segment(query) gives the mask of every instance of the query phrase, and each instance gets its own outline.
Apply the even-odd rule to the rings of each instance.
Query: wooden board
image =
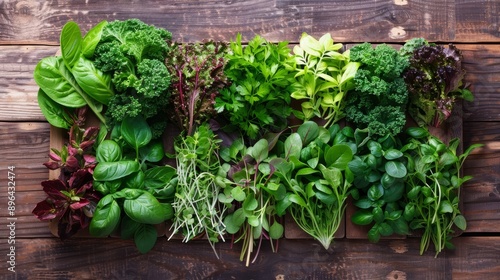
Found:
[[[377,244],[372,244],[359,240],[337,240],[329,251],[325,250],[315,242],[304,240],[282,240],[277,253],[272,253],[269,246],[264,245],[256,262],[247,267],[239,259],[239,247],[231,248],[229,244],[218,244],[217,249],[221,258],[217,259],[208,245],[203,242],[182,243],[178,241],[170,242],[160,238],[153,250],[144,256],[137,251],[132,242],[115,239],[103,241],[98,239],[84,239],[62,242],[54,238],[34,239],[19,239],[16,243],[17,276],[5,269],[0,270],[0,278],[5,280],[16,279],[468,279],[497,279],[500,269],[499,259],[500,237],[464,237],[456,244],[457,250],[445,252],[437,258],[430,252],[420,256],[418,252],[418,239],[412,238],[405,240],[384,240]],[[3,241],[0,245],[0,252],[8,252],[9,248]]]
[[[356,42],[400,42],[410,38],[423,36],[435,41],[452,42],[491,42],[499,39],[499,2],[494,0],[484,1],[448,1],[444,0],[428,1],[423,0],[361,1],[301,1],[297,0],[201,1],[109,1],[29,1],[13,0],[0,2],[1,18],[0,44],[58,44],[60,28],[69,20],[74,20],[80,24],[85,32],[93,25],[104,19],[110,21],[117,19],[138,18],[148,23],[166,28],[172,32],[175,39],[185,42],[191,42],[206,39],[228,40],[234,38],[237,32],[241,32],[247,41],[257,33],[271,40],[286,40],[296,42],[304,31],[316,36],[330,32],[337,41]]]

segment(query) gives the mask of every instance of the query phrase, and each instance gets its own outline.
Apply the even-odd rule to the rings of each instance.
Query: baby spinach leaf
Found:
[[[133,172],[137,172],[140,168],[140,166],[138,162],[130,160],[122,160],[124,161],[108,162],[101,162],[97,164],[94,170],[94,174],[93,175],[95,180],[100,181],[110,181],[122,178],[133,173]]]
[[[64,25],[60,35],[60,40],[62,56],[64,60],[64,63],[68,69],[72,69],[80,57],[82,48],[82,35],[78,24],[72,21],[69,21]]]
[[[79,58],[75,63],[72,69],[73,74],[75,79],[80,87],[91,97],[97,101],[102,104],[108,104],[114,94],[113,86],[111,82],[111,76],[108,74],[103,73],[103,72],[96,68],[93,62],[83,57],[79,57]]]
[[[37,99],[39,106],[43,114],[49,123],[54,126],[57,127],[69,130],[72,124],[72,120],[70,116],[63,106],[55,102],[50,98],[47,95],[42,89],[39,89]]]
[[[95,49],[97,45],[101,39],[102,35],[103,28],[109,23],[105,20],[99,23],[90,29],[84,37],[83,40],[81,53],[82,51],[83,56],[90,59],[94,54]]]
[[[70,71],[66,67],[63,61],[62,57],[47,57],[42,59],[41,59],[35,68],[34,73],[34,80],[43,91],[54,101],[64,106],[71,108],[77,108],[82,107],[87,104],[82,92]]]

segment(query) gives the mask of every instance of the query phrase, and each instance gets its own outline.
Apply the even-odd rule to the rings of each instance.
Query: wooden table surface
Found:
[[[500,0],[427,1],[419,0],[354,1],[278,0],[141,1],[135,0],[101,1],[0,0],[0,266],[0,279],[388,279],[500,279]],[[419,238],[381,240],[377,245],[361,239],[338,238],[327,252],[312,239],[281,239],[277,253],[273,253],[266,244],[257,261],[247,268],[239,259],[239,243],[233,247],[228,243],[217,244],[221,259],[216,259],[209,245],[202,241],[183,243],[160,238],[154,249],[145,255],[138,253],[133,243],[115,238],[75,238],[63,242],[52,236],[46,223],[38,221],[31,213],[36,203],[45,198],[39,182],[48,178],[48,170],[41,164],[48,160],[50,127],[38,108],[36,94],[38,89],[32,77],[34,67],[41,58],[53,55],[58,50],[60,29],[69,20],[75,20],[86,31],[100,20],[136,18],[172,31],[175,41],[190,42],[212,39],[230,41],[239,31],[246,42],[258,33],[270,41],[298,42],[302,31],[317,37],[329,32],[336,41],[344,43],[375,42],[400,43],[414,37],[422,37],[434,42],[455,44],[463,51],[468,80],[476,97],[475,101],[464,108],[463,143],[465,147],[475,143],[485,143],[484,147],[475,151],[465,162],[464,174],[475,177],[464,186],[464,214],[469,224],[465,233],[454,239],[456,250],[447,250],[435,259],[432,251],[419,256]],[[15,167],[15,215],[11,217],[8,210],[8,167]],[[15,253],[15,273],[8,270],[12,248]],[[8,227],[15,221],[15,231]]]

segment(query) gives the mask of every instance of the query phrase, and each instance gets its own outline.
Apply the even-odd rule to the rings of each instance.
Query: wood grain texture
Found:
[[[49,142],[49,124],[44,122],[36,123],[28,123],[0,122],[0,185],[2,186],[0,194],[0,217],[3,224],[8,216],[8,201],[6,185],[7,185],[7,172],[9,166],[14,166],[15,180],[15,217],[18,219],[16,225],[16,234],[20,237],[30,237],[51,236],[46,223],[40,222],[31,212],[37,203],[46,197],[39,182],[48,179],[48,169],[42,164],[48,160]],[[0,226],[0,236],[8,236],[8,228],[4,226]]]
[[[6,279],[453,279],[495,279],[500,271],[498,260],[500,249],[500,237],[464,237],[457,245],[457,249],[453,251],[445,251],[436,259],[431,251],[420,256],[418,252],[419,240],[414,238],[403,241],[399,240],[384,240],[377,244],[373,244],[360,240],[338,241],[327,251],[314,241],[294,240],[282,240],[278,253],[272,253],[269,246],[264,246],[256,262],[247,267],[239,259],[239,248],[236,244],[232,249],[228,243],[216,245],[222,259],[217,260],[209,246],[201,241],[184,243],[159,239],[154,249],[145,255],[138,253],[131,241],[125,241],[117,239],[85,239],[62,242],[54,238],[34,239],[18,239],[16,243],[17,263],[17,276],[4,269],[0,271],[0,278]],[[0,249],[3,253],[8,250],[7,244],[1,242]]]
[[[103,20],[138,18],[144,21],[170,30],[178,41],[189,42],[207,39],[228,40],[234,38],[237,32],[241,32],[247,41],[257,33],[270,40],[286,40],[296,42],[304,31],[317,36],[329,32],[338,40],[353,42],[400,42],[410,38],[424,36],[433,41],[482,42],[491,42],[499,39],[498,20],[499,2],[494,0],[484,1],[449,1],[445,0],[431,1],[418,0],[410,1],[403,0],[379,1],[342,1],[256,0],[247,1],[229,0],[196,1],[192,0],[174,1],[69,1],[14,0],[0,2],[1,15],[0,20],[0,44],[58,44],[60,30],[67,21],[73,20],[79,23],[85,32],[92,26]]]
[[[37,97],[38,87],[33,78],[33,72],[37,63],[45,57],[54,55],[59,47],[35,46],[0,46],[0,121],[30,121],[45,120],[38,106]]]

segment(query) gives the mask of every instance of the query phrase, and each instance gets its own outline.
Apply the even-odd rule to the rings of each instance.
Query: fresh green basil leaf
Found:
[[[154,142],[156,143],[151,143],[139,149],[139,154],[141,159],[144,160],[155,163],[161,161],[164,157],[165,153],[164,151],[163,144],[160,142]]]
[[[97,147],[96,154],[96,158],[97,162],[101,163],[104,162],[113,162],[118,161],[120,160],[122,156],[122,152],[120,147],[115,141],[111,140],[105,140],[101,142],[101,144]]]
[[[147,169],[144,173],[145,173],[145,186],[148,188],[155,189],[164,187],[169,184],[173,177],[176,176],[176,170],[172,167],[167,165],[165,166],[158,166],[151,168]]]
[[[123,208],[125,212],[129,217],[135,221],[140,223],[153,224],[157,224],[162,222],[167,219],[169,214],[166,208],[160,204],[156,198],[152,194],[148,192],[144,192],[135,199],[126,199],[123,203]]]
[[[373,218],[376,223],[382,223],[385,219],[384,213],[381,207],[377,206],[372,209]]]
[[[368,189],[367,196],[370,200],[375,201],[381,198],[384,194],[384,190],[383,186],[379,184],[374,184],[376,185],[373,185]]]
[[[134,241],[137,248],[142,254],[144,254],[150,251],[154,246],[157,240],[158,234],[156,229],[153,225],[147,224],[140,224],[135,233],[134,237]]]
[[[131,219],[126,215],[124,215],[121,220],[120,229],[120,235],[122,239],[132,239],[134,236],[137,230],[141,225],[141,224]]]
[[[389,236],[393,234],[394,232],[393,228],[387,223],[380,223],[378,228],[379,232],[382,236]]]
[[[416,211],[415,205],[411,203],[407,204],[406,203],[405,208],[403,214],[403,216],[406,221],[410,221],[415,217]]]
[[[34,80],[43,91],[54,101],[64,106],[71,108],[77,108],[85,106],[87,103],[81,90],[76,81],[71,73],[66,67],[63,61],[62,57],[47,57],[41,59],[35,68],[34,73]]]
[[[112,195],[107,195],[98,202],[92,219],[89,226],[89,231],[92,236],[101,237],[109,236],[117,226],[120,221],[120,215],[121,211],[119,206],[117,202],[113,199]]]
[[[97,45],[101,39],[102,35],[103,28],[109,23],[105,20],[99,23],[90,29],[84,37],[83,39],[82,46],[82,54],[87,58],[92,58],[94,54],[95,49]]]
[[[393,202],[401,200],[403,196],[405,190],[405,186],[402,180],[398,180],[398,181],[389,187],[384,190],[384,194],[382,198],[385,202]]]
[[[140,117],[135,117],[133,118],[127,118],[122,121],[121,126],[121,135],[129,145],[133,147],[137,150],[142,147],[146,146],[152,139],[152,133],[150,127],[144,119]]]
[[[360,158],[356,156],[353,160],[351,160],[348,164],[349,169],[356,175],[359,176],[365,174],[369,169],[368,165]]]
[[[65,129],[69,130],[72,125],[72,120],[70,116],[63,106],[54,101],[41,89],[38,90],[37,98],[38,104],[44,116],[51,125],[56,127]]]
[[[111,80],[111,76],[108,74],[103,73],[103,72],[96,68],[93,62],[81,56],[76,62],[72,70],[75,79],[80,87],[91,97],[97,101],[102,104],[108,104],[114,94],[113,86]]]
[[[354,203],[358,208],[363,209],[370,209],[368,208],[372,207],[373,203],[370,199],[366,198],[361,198]]]
[[[145,175],[143,171],[141,170],[137,171],[139,172],[135,172],[123,178],[124,183],[125,181],[125,186],[126,188],[135,189],[142,189],[144,185],[145,181]]]
[[[100,181],[110,181],[122,178],[133,173],[133,172],[137,172],[140,168],[139,162],[128,160],[112,162],[101,162],[97,164],[94,170],[94,174],[93,175],[95,180]]]
[[[82,35],[78,24],[72,21],[68,21],[63,27],[60,36],[61,53],[64,60],[64,63],[68,69],[72,69],[80,57],[82,48]]]
[[[351,216],[351,220],[354,224],[361,225],[368,225],[373,222],[373,215],[370,211],[366,210],[358,210]]]
[[[380,225],[376,224],[368,231],[368,237],[369,241],[375,243],[379,241],[381,237],[381,235],[379,231],[379,226]]]
[[[406,235],[410,234],[408,224],[405,219],[401,217],[395,220],[388,221],[388,223],[394,231],[394,233],[401,235]]]

